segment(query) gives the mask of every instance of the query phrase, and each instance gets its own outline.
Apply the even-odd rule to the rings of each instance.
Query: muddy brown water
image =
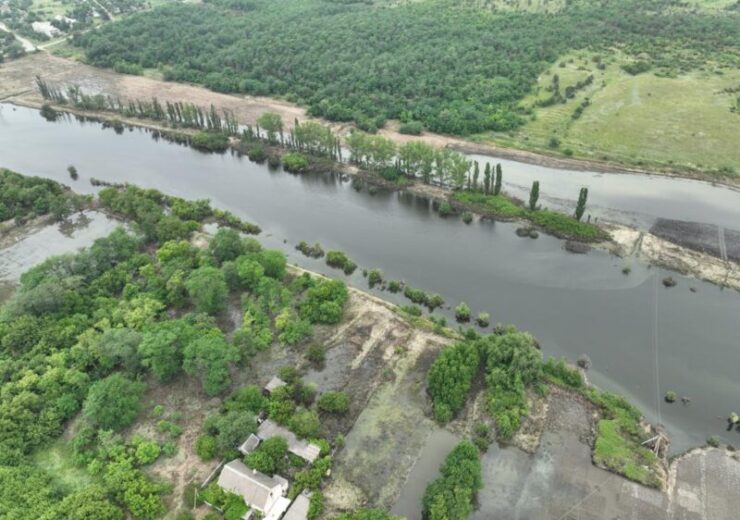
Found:
[[[703,443],[710,434],[740,444],[737,434],[726,432],[726,416],[740,407],[737,368],[740,364],[740,294],[595,250],[583,256],[565,252],[562,241],[543,235],[538,240],[516,238],[513,224],[478,221],[466,226],[457,218],[440,218],[427,199],[404,193],[353,189],[350,181],[328,174],[297,176],[259,165],[232,154],[204,154],[180,145],[154,140],[145,130],[128,129],[120,135],[95,123],[66,118],[50,124],[32,109],[0,104],[0,165],[30,175],[38,175],[58,180],[85,194],[97,191],[88,181],[93,177],[113,182],[126,182],[187,198],[208,198],[219,208],[227,209],[262,226],[265,246],[283,249],[293,263],[334,276],[342,276],[319,260],[307,259],[292,249],[300,240],[319,241],[325,249],[345,250],[360,266],[382,269],[386,278],[404,280],[411,285],[444,295],[451,307],[464,300],[475,310],[491,313],[493,323],[511,323],[538,336],[545,354],[573,359],[586,352],[594,363],[588,377],[598,386],[625,394],[653,421],[664,423],[672,437],[674,453]],[[635,221],[649,225],[660,216],[701,221],[737,229],[740,218],[740,193],[694,181],[595,173],[591,194],[593,202],[618,215],[632,215],[633,196],[642,200]],[[556,200],[577,191],[585,172],[552,171],[543,186],[545,195],[551,188]],[[534,166],[503,162],[508,189],[515,193],[519,171],[529,173]],[[668,389],[692,398],[691,406],[667,405],[662,398]],[[679,286],[666,290],[658,281],[670,273]],[[360,269],[347,282],[366,289]],[[81,178],[73,182],[66,171],[68,165],[75,165]],[[406,303],[398,294],[378,293],[391,301]],[[519,185],[526,186],[530,178],[522,172]],[[620,272],[627,264],[633,269],[628,277]]]

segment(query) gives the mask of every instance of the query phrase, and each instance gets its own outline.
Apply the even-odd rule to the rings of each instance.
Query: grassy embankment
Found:
[[[465,207],[483,215],[506,219],[526,219],[539,228],[550,234],[561,238],[585,241],[595,241],[607,239],[609,235],[595,224],[579,221],[569,215],[548,209],[543,209],[532,211],[519,204],[504,195],[486,195],[481,193],[467,192],[457,192],[452,195],[452,200]]]
[[[594,442],[592,456],[594,463],[624,476],[629,479],[651,487],[661,487],[661,481],[658,470],[659,460],[655,453],[641,444],[650,436],[643,427],[641,413],[621,396],[599,390],[586,384],[580,374],[575,368],[571,368],[561,361],[551,360],[544,364],[544,378],[551,383],[578,393],[599,408],[600,416],[596,426],[596,437]]]
[[[491,132],[475,136],[474,140],[485,143],[492,141],[499,145],[576,158],[603,161],[640,168],[654,168],[701,174],[711,177],[736,177],[740,172],[740,152],[734,136],[740,134],[740,118],[737,112],[737,89],[740,84],[740,72],[708,63],[705,69],[686,72],[651,70],[632,76],[621,67],[633,61],[617,51],[598,54],[584,50],[565,55],[540,76],[531,94],[522,100],[521,105],[534,111],[523,126],[511,132]],[[552,94],[551,89],[554,75],[558,76],[561,93],[592,76],[594,80],[588,85],[576,90],[573,96],[550,106],[541,106]],[[584,104],[580,117],[574,114]]]

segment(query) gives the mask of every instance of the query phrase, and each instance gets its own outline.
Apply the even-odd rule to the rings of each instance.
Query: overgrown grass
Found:
[[[526,213],[525,209],[503,195],[487,195],[480,193],[464,191],[465,192],[457,192],[453,194],[453,199],[458,202],[471,206],[479,212],[507,218],[512,218],[523,217]]]
[[[660,487],[660,481],[653,468],[658,459],[654,453],[633,440],[631,436],[625,434],[620,419],[601,419],[598,424],[598,431],[593,453],[594,463],[601,464],[631,480],[653,487]]]
[[[531,211],[519,205],[504,195],[486,195],[482,193],[465,191],[452,194],[453,200],[466,206],[473,210],[483,214],[504,218],[525,218],[548,233],[563,238],[588,241],[594,241],[607,238],[607,234],[594,224],[579,221],[569,215],[548,209]]]
[[[618,50],[598,53],[583,50],[564,55],[540,76],[531,93],[520,104],[532,112],[525,125],[514,131],[483,134],[475,138],[482,142],[493,140],[499,145],[588,159],[605,160],[616,163],[646,168],[664,168],[703,172],[709,177],[723,175],[732,177],[740,174],[740,152],[733,137],[740,132],[740,117],[730,111],[737,96],[730,91],[740,82],[740,71],[718,66],[709,60],[702,71],[671,70],[663,66],[639,75],[630,75],[620,67],[630,60]],[[594,79],[587,87],[577,90],[572,97],[548,106],[538,106],[552,95],[551,87],[555,74],[559,79],[561,93],[593,74]],[[575,110],[588,98],[588,103],[580,116],[574,117]],[[554,149],[549,141],[555,136],[560,144]]]
[[[84,467],[76,466],[73,460],[73,452],[72,448],[65,440],[60,438],[45,448],[35,452],[32,459],[35,465],[47,472],[58,486],[66,492],[71,492],[84,487],[92,483],[93,479]]]
[[[545,210],[531,211],[527,212],[527,218],[535,224],[550,233],[559,237],[564,238],[592,241],[598,240],[606,237],[606,233],[594,224],[579,221],[568,215],[551,210],[543,209]]]

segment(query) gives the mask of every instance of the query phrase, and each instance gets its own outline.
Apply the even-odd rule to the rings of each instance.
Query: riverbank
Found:
[[[258,117],[265,111],[277,112],[289,126],[293,121],[317,120],[307,116],[305,109],[289,102],[266,97],[240,96],[217,93],[195,85],[167,82],[148,77],[127,75],[89,66],[79,62],[54,56],[47,53],[35,53],[0,65],[0,72],[4,80],[0,88],[0,99],[41,103],[41,97],[35,90],[35,77],[41,70],[45,79],[53,83],[76,84],[92,92],[98,92],[124,99],[150,99],[156,96],[160,101],[188,102],[201,106],[213,104],[218,108],[231,110],[242,124],[255,124]],[[530,164],[547,166],[560,169],[586,170],[608,173],[635,173],[697,179],[740,188],[740,177],[726,176],[722,177],[697,171],[664,169],[657,171],[650,171],[605,161],[592,161],[559,157],[522,150],[498,146],[493,143],[475,143],[461,138],[425,132],[420,136],[405,135],[398,132],[394,124],[378,132],[400,144],[415,140],[420,140],[439,147],[445,147],[502,158],[508,158]],[[322,124],[328,125],[337,133],[346,134],[352,125],[328,122],[321,120]]]
[[[614,253],[621,257],[635,257],[649,264],[663,267],[710,282],[723,287],[730,287],[740,291],[740,265],[730,260],[724,261],[705,253],[699,253],[631,227],[602,221],[596,226],[578,222],[562,214],[556,223],[575,224],[599,231],[586,240],[589,244],[580,245],[567,242],[563,246],[573,253],[582,253],[593,247]],[[448,203],[460,213],[468,211],[480,218],[507,221],[521,224],[521,229],[538,229],[552,234],[562,239],[579,239],[577,235],[559,232],[558,227],[540,225],[527,215],[520,202],[506,200],[508,204],[518,210],[514,213],[492,210],[483,204],[467,203],[458,197],[459,193],[440,186],[411,182],[401,185],[387,180],[374,173],[351,164],[336,162],[326,158],[311,158],[309,169],[323,172],[330,171],[342,175],[352,176],[386,189],[399,190],[430,199],[437,205]],[[87,111],[64,105],[54,107],[59,111],[111,125],[119,124],[143,128],[165,135],[191,137],[199,130],[184,128],[173,128],[161,122],[127,117],[111,112]],[[43,100],[29,100],[23,98],[12,100],[14,104],[36,109],[40,109]],[[265,145],[268,154],[282,155],[290,149],[276,145]],[[238,140],[232,139],[230,146],[240,153],[247,153]],[[559,212],[546,212],[552,216],[560,216]],[[609,236],[616,231],[617,237]],[[530,236],[529,232],[521,235]]]

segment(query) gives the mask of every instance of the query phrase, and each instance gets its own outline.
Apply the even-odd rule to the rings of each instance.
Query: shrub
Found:
[[[296,152],[289,152],[282,156],[283,168],[287,171],[293,173],[303,173],[307,169],[309,165],[309,161],[303,154]]]
[[[325,362],[326,356],[326,349],[323,345],[317,344],[312,344],[307,350],[306,354],[306,358],[313,364],[317,366],[321,366]]]
[[[395,280],[391,280],[388,284],[388,290],[392,293],[397,293],[401,291],[402,287],[402,286],[401,282]]]
[[[205,151],[214,152],[224,152],[228,147],[228,142],[229,144],[228,136],[221,132],[209,131],[199,131],[191,138],[191,143],[194,148]]]
[[[404,289],[404,296],[411,301],[416,304],[421,304],[426,305],[429,299],[428,295],[422,290],[406,286]]]
[[[196,442],[196,452],[200,458],[206,461],[211,460],[216,456],[218,451],[216,438],[210,435],[201,435]]]
[[[324,252],[320,244],[316,243],[311,247],[306,241],[301,241],[296,247],[296,249],[306,256],[313,258],[319,258],[324,256]]]
[[[488,327],[490,324],[490,316],[488,313],[484,312],[480,312],[477,317],[476,319],[476,323],[477,323],[479,327],[484,328]]]
[[[329,391],[320,396],[317,403],[319,410],[329,413],[342,414],[346,413],[349,409],[349,398],[346,393],[339,391]]]
[[[440,216],[445,217],[450,215],[453,213],[453,209],[450,203],[446,201],[443,201],[439,206],[439,212]]]
[[[469,306],[465,302],[461,302],[455,309],[455,317],[458,322],[466,322],[470,321],[471,317],[471,311]]]
[[[410,121],[400,125],[399,128],[399,133],[409,135],[420,135],[423,130],[423,124],[418,121]]]
[[[465,211],[462,216],[462,220],[467,224],[469,224],[471,223],[473,219],[473,215],[471,212],[467,211]]]
[[[267,156],[266,151],[264,147],[261,143],[256,142],[249,145],[247,149],[247,155],[251,161],[255,162],[260,163],[264,162]]]
[[[143,465],[147,465],[153,463],[159,456],[161,452],[161,447],[156,442],[144,441],[139,444],[136,449],[135,456],[138,464]]]
[[[382,273],[379,269],[371,269],[368,274],[368,283],[371,288],[383,282],[383,278]]]
[[[675,391],[668,391],[665,395],[665,401],[668,403],[672,403],[676,401],[677,397],[677,395]]]
[[[473,379],[480,366],[480,354],[476,345],[468,342],[461,342],[452,346],[444,348],[440,353],[430,368],[427,377],[427,392],[431,396],[435,418],[441,423],[448,422],[463,407]]]
[[[339,268],[343,270],[345,274],[350,275],[354,272],[356,268],[356,264],[349,259],[346,254],[340,251],[328,251],[326,255],[326,262],[330,267]]]

